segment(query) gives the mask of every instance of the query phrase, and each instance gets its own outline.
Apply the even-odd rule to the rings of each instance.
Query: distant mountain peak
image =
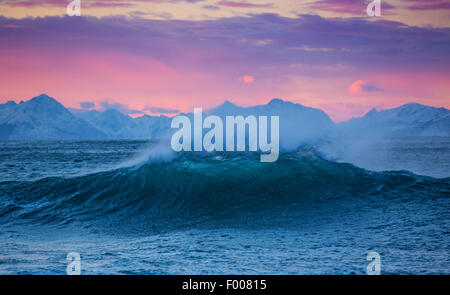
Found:
[[[66,112],[70,113],[64,106],[55,99],[45,94],[41,94],[41,95],[35,97],[23,103],[23,107],[37,109],[43,112],[56,114],[57,113],[66,113]]]
[[[372,108],[366,115],[367,115],[371,116],[376,114],[379,112],[375,109],[377,108]]]
[[[429,107],[419,103],[408,103],[406,104],[405,104],[399,107],[400,108],[414,108],[421,107],[419,108],[427,107]]]
[[[395,108],[382,110],[378,111],[373,109],[363,116],[339,124],[344,132],[353,136],[444,136],[449,136],[449,129],[450,111],[445,108],[440,108],[428,106],[417,103],[408,103]]]
[[[228,100],[225,100],[219,107],[223,106],[224,107],[237,106],[237,105]]]
[[[12,100],[11,100],[5,103],[6,106],[14,106],[18,104],[14,101]]]
[[[52,98],[51,97],[44,93],[41,94],[36,97],[48,98]]]
[[[55,99],[45,94],[41,94],[41,95],[35,97],[25,102],[24,104],[35,107],[41,108],[46,111],[57,109],[66,111],[65,107]]]
[[[284,103],[286,102],[279,98],[273,98],[269,103],[269,105],[280,104]]]
[[[228,100],[225,100],[222,104],[217,107],[212,109],[206,112],[220,112],[218,113],[225,112],[232,112],[237,110],[241,108]]]
[[[53,101],[58,102],[53,98],[51,97],[46,94],[42,94],[40,95],[35,97],[29,100],[32,101]]]
[[[298,103],[296,103],[289,101],[284,100],[280,98],[274,98],[270,100],[270,101],[267,105],[268,107],[285,108],[293,108],[291,107],[300,108],[304,108],[304,106]]]
[[[0,115],[0,130],[4,130],[0,134],[0,139],[20,139],[33,140],[37,139],[41,140],[50,139],[91,139],[106,138],[106,135],[101,132],[85,121],[76,117],[64,107],[61,103],[45,94],[42,94],[17,105],[9,103],[10,107],[1,110]]]

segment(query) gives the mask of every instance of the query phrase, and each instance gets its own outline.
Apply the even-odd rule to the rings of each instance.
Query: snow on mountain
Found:
[[[107,111],[101,112],[95,110],[87,112],[76,114],[76,116],[85,120],[107,135],[107,139],[132,139],[139,138],[138,133],[137,126],[132,118],[114,109],[108,109]]]
[[[29,140],[52,139],[98,139],[105,138],[105,134],[95,128],[87,122],[76,117],[57,101],[49,96],[43,94],[26,101],[19,104],[12,102],[0,105],[0,139],[15,140]]]
[[[348,137],[359,137],[372,138],[387,136],[450,136],[450,113],[449,109],[431,107],[418,104],[407,104],[397,108],[380,111],[372,110],[362,117],[335,125],[323,111],[278,99],[272,99],[268,104],[248,107],[240,107],[228,101],[217,107],[209,110],[204,110],[204,115],[216,115],[225,120],[225,116],[279,116],[280,126],[280,146],[287,149],[294,148],[303,143],[309,143],[328,136],[343,138]],[[145,116],[133,118],[114,109],[109,109],[105,111],[70,111],[54,99],[44,94],[18,104],[12,101],[0,105],[0,140],[71,139],[153,139],[166,138],[175,131],[170,128],[171,118],[164,116]],[[186,115],[192,118],[192,112]]]
[[[164,116],[158,117],[154,117],[146,115],[134,119],[127,115],[126,115],[115,109],[108,109],[102,112],[94,110],[92,111],[77,113],[76,116],[85,120],[106,134],[107,134],[108,139],[132,139],[139,140],[160,138],[165,133],[169,131],[170,127],[170,119]]]
[[[250,115],[259,116],[279,116],[279,124],[280,144],[282,148],[289,149],[295,148],[302,144],[312,142],[322,138],[331,132],[335,126],[326,113],[320,110],[281,100],[276,98],[271,100],[268,104],[248,107],[240,107],[227,101],[218,107],[206,112],[210,114],[216,115],[224,119],[225,116],[234,116],[241,115],[245,117]]]
[[[341,123],[337,125],[342,136],[362,136],[366,137],[395,136],[450,136],[450,110],[443,108],[439,108],[427,106],[415,103],[408,103],[397,108],[380,111],[373,109],[364,116],[359,118],[355,118],[349,121]]]

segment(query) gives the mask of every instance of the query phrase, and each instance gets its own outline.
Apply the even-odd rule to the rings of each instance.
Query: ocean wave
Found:
[[[369,198],[439,198],[450,194],[450,178],[440,179],[418,176],[408,172],[370,172],[352,165],[325,160],[312,149],[304,149],[299,151],[281,154],[277,162],[261,163],[257,154],[207,154],[201,155],[183,154],[168,161],[151,161],[137,165],[72,178],[54,177],[32,181],[0,182],[0,218],[8,224],[38,224],[79,225],[87,227],[96,224],[113,228],[127,228],[157,230],[200,224],[207,224],[227,220],[235,220],[237,224],[250,225],[262,220],[274,222],[282,216],[293,216],[300,210],[306,210],[311,204],[337,200],[355,200]]]

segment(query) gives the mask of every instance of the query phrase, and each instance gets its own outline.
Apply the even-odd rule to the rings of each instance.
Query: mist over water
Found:
[[[419,137],[411,137],[378,137],[374,138],[364,137],[360,138],[352,137],[346,137],[342,138],[338,137],[328,139],[317,146],[318,150],[326,158],[333,161],[351,163],[357,166],[368,170],[379,171],[392,171],[404,170],[412,172],[419,175],[425,175],[440,178],[450,177],[450,137],[439,136]]]

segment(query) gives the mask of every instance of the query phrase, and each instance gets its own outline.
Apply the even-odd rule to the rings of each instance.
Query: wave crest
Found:
[[[72,178],[48,178],[30,182],[0,182],[0,195],[3,201],[0,210],[0,217],[15,223],[44,223],[92,225],[96,223],[111,227],[158,230],[195,224],[207,224],[226,220],[248,225],[258,221],[273,222],[278,218],[300,210],[306,210],[311,204],[339,199],[355,199],[406,196],[410,198],[428,196],[441,196],[449,192],[449,178],[440,180],[418,176],[405,172],[370,172],[351,165],[328,161],[318,156],[314,150],[306,149],[297,152],[281,154],[279,160],[273,163],[261,163],[257,154],[220,154],[197,156],[183,154],[169,162],[160,161]],[[434,189],[428,190],[431,184]]]

